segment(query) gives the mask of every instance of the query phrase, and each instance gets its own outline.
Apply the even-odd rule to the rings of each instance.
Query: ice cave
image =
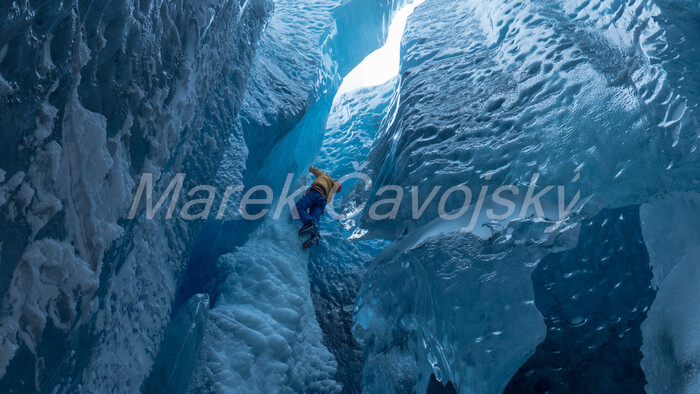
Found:
[[[700,2],[691,0],[444,0],[2,0],[0,20],[0,393],[700,393],[700,84]]]

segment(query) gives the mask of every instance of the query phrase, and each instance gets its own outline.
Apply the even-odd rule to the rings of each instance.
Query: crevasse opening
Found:
[[[286,210],[279,220],[266,219],[246,235],[246,241],[216,259],[216,277],[223,277],[215,287],[216,301],[205,322],[198,323],[206,326],[189,390],[199,391],[214,388],[221,391],[240,389],[255,391],[274,391],[275,387],[284,386],[296,391],[340,392],[342,386],[354,391],[361,390],[361,353],[350,356],[344,353],[359,353],[349,330],[352,306],[363,269],[358,257],[368,260],[366,249],[374,250],[382,242],[374,242],[367,246],[343,246],[343,227],[325,217],[322,222],[323,249],[348,249],[349,255],[337,262],[342,272],[324,270],[323,255],[292,253],[299,240]],[[331,138],[351,139],[342,145],[332,144],[333,149],[344,148],[345,154],[329,156],[322,154],[328,127],[338,123],[329,120],[335,108],[332,104],[340,79],[331,66],[326,77],[317,82],[327,86],[318,88],[319,96],[287,134],[270,148],[269,156],[262,158],[259,168],[246,177],[251,185],[266,184],[279,192],[285,180],[278,174],[292,172],[302,176],[292,182],[295,188],[304,180],[306,169],[313,163],[330,172],[337,171],[366,155],[371,143],[371,129],[364,131],[365,138],[343,129],[330,134]],[[318,293],[318,285],[344,287],[353,282],[353,276],[355,283],[349,294],[335,294],[336,305],[326,312],[342,314],[338,320],[317,321],[322,299],[329,297]],[[350,347],[328,344],[329,330],[342,330],[346,331],[337,333],[343,342],[350,342]],[[217,238],[241,234],[241,227],[237,226],[231,231],[225,228],[219,229]],[[396,28],[389,28],[387,39],[395,40]],[[327,39],[341,40],[334,31]],[[287,16],[280,12],[279,17],[282,21]],[[251,280],[254,271],[259,279]],[[250,354],[253,358],[241,363]]]
[[[415,0],[400,8],[394,16],[388,29],[387,39],[382,46],[368,55],[353,69],[344,77],[336,95],[336,100],[344,94],[353,90],[363,88],[379,85],[387,82],[398,74],[400,61],[400,49],[401,39],[409,16],[417,6],[426,0]]]

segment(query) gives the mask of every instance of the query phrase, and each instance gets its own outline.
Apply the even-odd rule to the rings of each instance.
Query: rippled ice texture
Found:
[[[374,221],[365,214],[359,224],[373,236],[403,239],[377,258],[361,290],[355,328],[356,336],[366,344],[372,361],[365,370],[365,389],[380,390],[397,382],[377,374],[381,366],[403,375],[417,374],[406,383],[417,391],[425,390],[429,369],[444,381],[450,379],[461,392],[499,392],[544,337],[542,319],[533,304],[530,270],[547,254],[575,247],[580,220],[594,218],[603,208],[622,207],[698,188],[698,77],[697,22],[699,14],[697,4],[661,1],[603,2],[501,1],[425,1],[409,19],[402,47],[400,80],[386,125],[369,154],[373,193],[386,184],[400,184],[408,197],[411,185],[418,185],[423,202],[434,185],[468,184],[476,194],[482,185],[494,188],[501,185],[527,186],[533,173],[539,173],[538,186],[566,185],[566,202],[579,190],[585,205],[569,218],[560,237],[546,233],[540,221],[518,220],[477,240],[470,234],[441,234],[446,227],[436,220],[438,199],[434,199],[420,220],[411,222],[411,199],[405,196],[396,220]],[[673,343],[690,345],[687,332],[668,331]],[[357,191],[357,200],[378,201],[376,197]],[[653,372],[643,363],[648,379],[663,381]],[[657,358],[658,349],[645,348],[645,357]],[[462,254],[469,243],[480,245],[472,254]],[[510,328],[514,318],[524,320],[519,329]],[[462,200],[448,201],[448,208],[458,208]],[[692,290],[680,291],[678,297],[692,297]],[[679,242],[688,245],[698,241],[683,237]],[[496,286],[483,297],[473,298],[491,286]],[[469,276],[472,269],[480,270],[482,277]],[[556,192],[544,198],[556,204]],[[685,372],[693,357],[686,355]],[[469,289],[451,296],[456,288]],[[667,292],[661,282],[659,294]]]
[[[389,126],[370,154],[376,190],[385,184],[414,185],[453,185],[465,183],[474,189],[483,184],[484,174],[492,175],[492,185],[525,184],[535,172],[540,174],[538,185],[569,185],[576,172],[581,172],[578,184],[567,191],[572,195],[579,188],[584,197],[593,196],[587,210],[594,212],[604,205],[617,206],[642,201],[652,194],[695,187],[693,170],[698,167],[696,101],[698,57],[683,28],[696,35],[691,22],[698,8],[687,4],[688,9],[650,2],[474,2],[432,2],[419,6],[410,19],[403,43],[400,88]],[[417,227],[436,216],[437,198],[418,222],[408,223],[411,199],[405,199],[396,223],[386,226],[375,224],[366,216],[363,224],[382,236],[395,237],[406,227]],[[420,189],[421,202],[425,200],[431,188]]]

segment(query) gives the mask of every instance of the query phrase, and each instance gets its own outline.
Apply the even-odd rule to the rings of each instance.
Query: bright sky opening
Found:
[[[415,0],[413,3],[403,6],[395,15],[390,25],[387,39],[384,45],[370,54],[344,78],[338,91],[336,97],[340,97],[344,93],[361,88],[379,85],[385,83],[398,74],[400,61],[400,45],[408,17],[418,5],[425,0]]]

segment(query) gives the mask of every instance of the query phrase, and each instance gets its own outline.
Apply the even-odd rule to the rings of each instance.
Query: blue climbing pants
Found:
[[[313,219],[318,227],[319,224],[320,217],[324,210],[326,202],[324,197],[317,191],[312,189],[296,203],[296,208],[301,222],[305,224],[309,220]]]

